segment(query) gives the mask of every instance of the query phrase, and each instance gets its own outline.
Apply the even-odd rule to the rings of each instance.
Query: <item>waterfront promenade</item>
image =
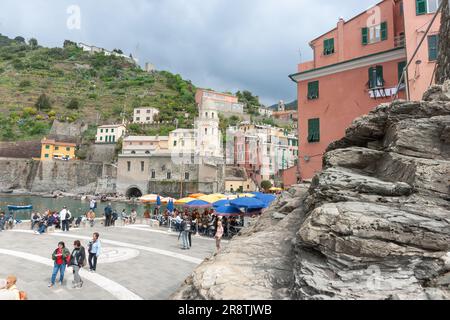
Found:
[[[177,237],[178,233],[168,233],[166,229],[152,228],[146,225],[137,225],[122,227],[114,227],[106,229],[102,224],[93,228],[71,229],[69,233],[54,232],[42,235],[36,235],[32,231],[19,229],[10,231],[0,232],[0,280],[11,274],[18,276],[18,286],[20,290],[26,291],[30,300],[102,300],[106,299],[137,300],[163,300],[169,297],[204,259],[214,254],[215,246],[214,240],[200,237],[192,237],[193,245],[192,250],[181,250]],[[84,281],[84,287],[79,290],[72,289],[72,269],[67,269],[63,286],[57,285],[53,288],[48,288],[53,264],[51,256],[59,241],[64,241],[67,247],[72,251],[74,240],[80,240],[86,249],[93,232],[99,232],[103,250],[98,262],[97,273],[93,273],[83,270],[81,276]]]

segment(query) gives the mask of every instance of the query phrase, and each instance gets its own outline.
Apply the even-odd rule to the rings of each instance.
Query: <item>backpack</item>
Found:
[[[191,226],[190,222],[186,221],[184,225],[184,231],[189,231],[191,230]]]
[[[67,211],[66,218],[66,220],[70,220],[72,217],[70,211]]]

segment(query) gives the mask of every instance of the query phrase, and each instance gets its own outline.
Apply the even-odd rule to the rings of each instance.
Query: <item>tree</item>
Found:
[[[41,111],[45,111],[50,109],[52,104],[48,96],[44,93],[40,95],[35,105],[38,110]]]
[[[37,47],[38,46],[38,42],[37,39],[33,38],[32,37],[29,41],[29,47],[30,45],[33,49]]]
[[[270,187],[271,189],[272,187],[273,186],[271,182],[267,180],[265,180],[261,182],[261,188],[265,190],[266,192],[269,191]]]
[[[115,49],[112,51],[119,54],[123,54],[123,51],[120,49]]]
[[[446,80],[450,79],[450,5],[448,0],[444,1],[444,2],[441,14],[441,25],[439,39],[439,54],[437,63],[436,78],[436,83],[441,84]]]
[[[20,36],[17,36],[14,40],[17,42],[21,43],[25,43],[25,38]]]
[[[71,110],[78,110],[80,106],[79,100],[76,98],[71,98],[71,99],[67,105],[67,108]]]
[[[63,46],[65,48],[73,46],[76,46],[76,43],[69,40],[65,40]]]

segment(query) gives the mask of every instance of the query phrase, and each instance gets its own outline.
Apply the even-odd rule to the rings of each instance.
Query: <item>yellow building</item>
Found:
[[[57,158],[58,159],[65,158],[70,160],[75,159],[76,144],[72,143],[64,142],[58,142],[54,140],[45,138],[41,142],[41,161],[49,160]]]

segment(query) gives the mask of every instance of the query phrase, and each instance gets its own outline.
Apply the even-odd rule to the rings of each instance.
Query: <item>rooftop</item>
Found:
[[[129,136],[125,138],[124,137],[124,142],[132,142],[136,141],[136,142],[155,141],[162,141],[169,140],[169,137],[167,136]]]

